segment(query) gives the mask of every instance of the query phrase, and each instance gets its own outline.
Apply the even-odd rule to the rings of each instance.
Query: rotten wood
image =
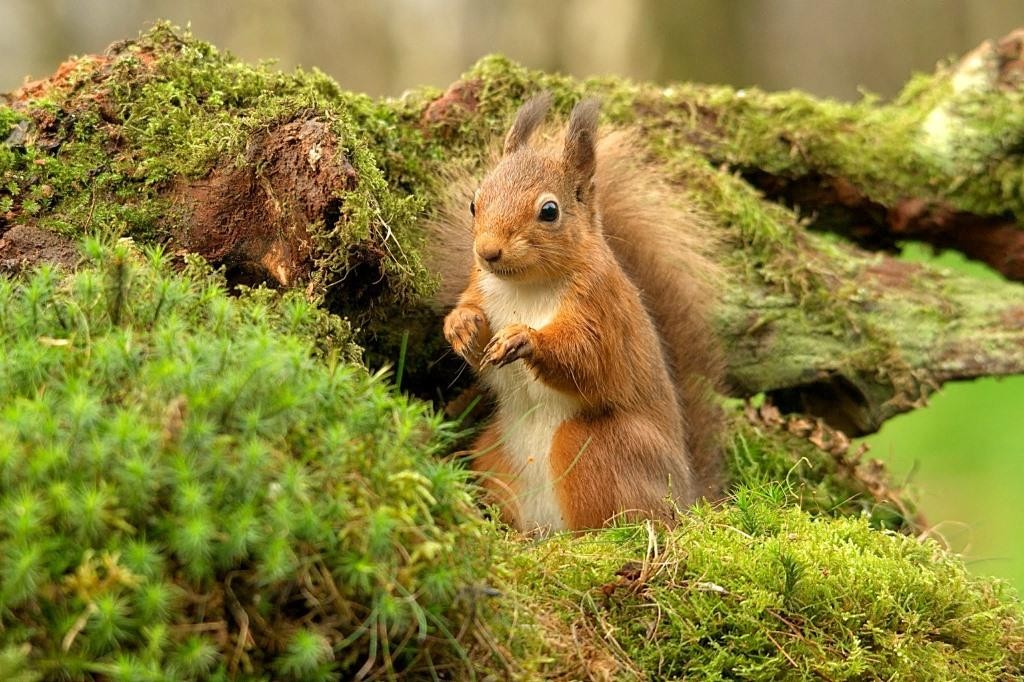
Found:
[[[226,265],[232,282],[248,284],[270,281],[284,287],[304,282],[313,270],[315,250],[308,228],[317,223],[330,230],[340,217],[341,193],[355,189],[357,178],[355,170],[339,149],[338,142],[327,123],[310,112],[255,135],[249,142],[243,164],[226,160],[203,179],[182,181],[172,191],[175,203],[186,211],[187,217],[177,223],[183,227],[172,234],[177,250],[195,252],[214,263]]]

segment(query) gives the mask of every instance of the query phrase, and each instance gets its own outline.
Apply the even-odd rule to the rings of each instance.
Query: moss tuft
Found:
[[[551,643],[564,645],[560,665],[574,668],[568,675],[596,674],[595,666],[610,668],[615,679],[748,679],[752,680],[825,679],[1013,679],[1024,674],[1024,614],[1010,589],[1000,582],[970,576],[961,562],[930,542],[873,530],[865,519],[819,519],[786,505],[786,489],[773,485],[737,490],[733,503],[721,509],[698,508],[671,531],[651,524],[611,529],[579,538],[561,536],[523,548],[514,584],[520,597],[537,612],[556,615],[547,626]]]
[[[787,500],[807,512],[819,516],[849,516],[867,519],[874,528],[907,533],[921,530],[914,503],[904,491],[887,489],[885,469],[873,471],[865,465],[847,459],[846,453],[831,454],[807,440],[767,426],[756,426],[737,414],[729,425],[730,441],[726,448],[729,479],[736,489],[756,489],[780,485],[785,487]]]
[[[458,675],[791,678],[914,675],[979,679],[1024,674],[1024,617],[1014,596],[999,583],[969,577],[961,561],[931,543],[874,529],[906,524],[896,510],[867,500],[829,457],[797,439],[779,439],[737,419],[731,453],[732,477],[742,483],[726,506],[690,510],[673,530],[645,524],[527,543],[481,521],[465,473],[437,456],[451,444],[451,426],[352,362],[358,356],[343,323],[296,296],[258,290],[231,299],[218,275],[197,261],[175,275],[159,248],[140,255],[126,242],[110,248],[92,239],[83,247],[87,265],[71,276],[45,267],[18,280],[0,279],[0,391],[12,398],[0,413],[0,670],[31,678],[203,679],[234,674],[329,680],[364,668],[389,677],[403,672],[456,671]]]
[[[462,471],[438,457],[450,442],[450,430],[429,407],[396,394],[381,375],[371,375],[359,365],[345,325],[298,296],[261,291],[230,298],[220,278],[197,265],[175,276],[159,248],[140,256],[124,243],[108,248],[93,240],[84,249],[90,264],[68,277],[47,266],[19,281],[0,279],[0,453],[0,648],[15,666],[21,646],[46,678],[195,679],[222,672],[274,670],[295,680],[351,673],[358,669],[393,671],[441,664],[458,659],[460,623],[468,616],[463,593],[486,575],[486,538]]]

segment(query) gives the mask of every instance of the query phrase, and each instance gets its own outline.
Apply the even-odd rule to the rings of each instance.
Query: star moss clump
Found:
[[[439,456],[450,446],[451,430],[427,405],[400,395],[383,375],[373,375],[357,364],[347,325],[310,304],[301,295],[252,292],[231,298],[220,278],[194,263],[183,274],[172,273],[162,252],[89,241],[84,266],[68,277],[47,266],[17,280],[0,278],[0,581],[0,659],[26,657],[48,679],[201,679],[236,674],[302,680],[346,678],[359,669],[397,671],[444,664],[460,651],[455,637],[470,613],[465,596],[486,575],[486,538],[461,470]]]

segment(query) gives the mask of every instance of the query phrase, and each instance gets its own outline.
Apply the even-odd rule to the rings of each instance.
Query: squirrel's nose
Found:
[[[501,259],[502,250],[497,247],[488,246],[488,247],[477,248],[477,255],[488,263],[494,263]]]

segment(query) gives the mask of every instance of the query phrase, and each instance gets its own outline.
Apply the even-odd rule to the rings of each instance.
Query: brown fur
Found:
[[[510,458],[501,445],[501,432],[495,423],[491,423],[478,437],[474,445],[474,453],[473,466],[474,470],[485,473],[481,483],[487,491],[492,502],[497,505],[501,511],[503,521],[514,527],[521,527],[516,500],[522,492],[517,481],[516,472],[509,466]]]
[[[478,182],[470,176],[445,179],[452,197],[430,223],[437,247],[430,259],[442,276],[440,305],[458,304],[446,319],[445,332],[454,349],[478,371],[522,361],[539,381],[579,400],[580,411],[560,425],[550,445],[551,474],[565,523],[575,529],[598,527],[620,513],[667,516],[666,497],[684,506],[700,496],[715,497],[720,493],[720,417],[710,392],[718,387],[723,364],[707,319],[716,272],[708,257],[713,242],[694,212],[679,204],[656,170],[637,159],[639,146],[627,132],[614,132],[596,139],[596,103],[579,104],[564,134],[547,135],[538,145],[528,143],[543,117],[546,102],[525,104],[505,141],[506,152],[478,188],[474,222],[467,207]],[[517,325],[493,330],[485,313],[480,278],[489,267],[523,286],[549,286],[563,297],[557,316],[539,330]],[[520,526],[514,468],[503,450],[501,429],[496,420],[479,439],[476,470],[492,472],[484,481],[513,525]],[[556,197],[562,213],[556,230],[537,220],[538,204],[547,194]],[[473,247],[480,253],[503,252],[498,264],[474,263]]]

